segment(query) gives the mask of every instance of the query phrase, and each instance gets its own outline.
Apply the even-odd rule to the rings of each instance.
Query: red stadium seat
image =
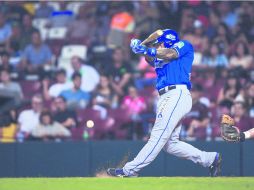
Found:
[[[40,81],[26,80],[22,81],[20,81],[20,85],[21,85],[24,96],[25,101],[26,100],[30,100],[34,94],[41,93],[41,85]]]

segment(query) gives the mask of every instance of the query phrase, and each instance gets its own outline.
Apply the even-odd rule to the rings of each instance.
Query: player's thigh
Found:
[[[166,96],[162,97],[164,99],[160,99],[158,105],[155,123],[153,129],[151,133],[151,137],[156,138],[162,136],[162,138],[169,138],[172,132],[177,124],[186,113],[189,109],[185,102],[187,100],[185,96],[187,95],[180,90],[177,90],[172,93],[170,93]]]

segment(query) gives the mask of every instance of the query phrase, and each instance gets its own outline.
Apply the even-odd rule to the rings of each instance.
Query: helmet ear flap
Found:
[[[172,41],[166,41],[168,42],[164,42],[164,44],[165,48],[169,48],[172,47],[173,44]]]

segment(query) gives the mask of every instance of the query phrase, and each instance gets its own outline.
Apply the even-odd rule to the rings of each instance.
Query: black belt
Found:
[[[166,93],[171,90],[176,89],[176,86],[167,86],[163,88],[158,91],[160,96]]]

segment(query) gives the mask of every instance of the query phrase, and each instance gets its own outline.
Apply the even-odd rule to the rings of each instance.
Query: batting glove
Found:
[[[142,54],[147,55],[151,57],[156,57],[156,52],[157,52],[155,48],[147,48],[146,46],[140,45],[141,43],[141,41],[137,39],[132,39],[130,45],[130,46],[132,50],[135,54]]]
[[[156,48],[146,48],[148,47],[141,45],[139,45],[134,47],[133,46],[132,51],[136,54],[140,54],[147,55],[151,57],[156,57],[157,52]]]
[[[140,45],[141,43],[142,42],[138,39],[132,39],[130,45],[131,49],[132,49]]]

